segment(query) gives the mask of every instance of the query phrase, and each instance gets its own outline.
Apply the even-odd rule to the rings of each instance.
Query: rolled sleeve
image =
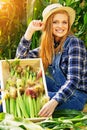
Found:
[[[18,46],[16,53],[16,57],[22,59],[22,58],[26,58],[27,52],[30,50],[31,40],[29,41],[27,40],[23,37],[22,37]]]
[[[28,58],[38,58],[39,48],[39,47],[32,50],[30,50],[31,40],[27,41],[29,40],[26,40],[23,36],[22,39],[21,39],[16,52],[16,57],[21,59]]]

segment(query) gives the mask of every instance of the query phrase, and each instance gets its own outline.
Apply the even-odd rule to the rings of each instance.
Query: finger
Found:
[[[43,117],[47,117],[51,115],[51,112],[49,111],[44,107],[40,110],[39,115],[39,116]]]
[[[51,117],[52,115],[51,111],[49,114],[48,112],[48,117]]]
[[[45,107],[43,107],[38,114],[39,116],[43,116],[43,117],[47,115],[47,110],[43,108]]]
[[[40,115],[38,116],[43,117],[48,117],[49,114],[47,112],[43,112],[38,114]]]
[[[42,24],[41,20],[33,20],[33,25],[37,26],[41,26]]]
[[[52,113],[50,112],[43,112],[42,114],[41,112],[39,116],[44,117],[51,117],[52,115]]]

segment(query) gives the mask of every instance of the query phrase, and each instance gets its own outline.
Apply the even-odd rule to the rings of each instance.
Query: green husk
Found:
[[[20,94],[19,90],[17,90],[18,96],[18,101],[19,107],[21,110],[24,117],[27,118],[29,117],[27,112],[26,109],[26,108],[21,95]]]
[[[31,96],[28,96],[29,104],[30,108],[29,106],[30,110],[30,118],[34,118],[34,109],[33,100]]]
[[[10,114],[16,115],[15,114],[16,104],[16,100],[14,98],[10,97]]]
[[[8,113],[14,114],[15,117],[19,117],[28,118],[38,117],[38,113],[40,110],[42,105],[41,104],[41,99],[42,99],[40,95],[42,95],[43,97],[44,91],[44,87],[42,78],[37,79],[37,74],[36,69],[34,72],[34,68],[30,67],[32,66],[27,65],[22,67],[20,64],[20,60],[18,58],[16,62],[16,60],[13,62],[12,63],[8,62],[9,64],[10,75],[6,82],[6,90],[8,90],[9,96],[10,97],[6,99],[6,109]],[[28,92],[28,90],[26,93],[26,89],[29,88],[31,88],[32,86],[32,92]],[[27,93],[29,94],[26,94]]]
[[[10,113],[10,99],[8,97],[5,102],[6,102],[6,112],[9,113]]]
[[[29,117],[30,117],[30,107],[29,100],[28,96],[26,96],[25,92],[22,96],[23,101],[25,105],[25,107]]]
[[[17,97],[16,100],[16,115],[14,115],[20,118],[22,117],[22,112],[19,105],[19,99],[18,98],[20,97]]]

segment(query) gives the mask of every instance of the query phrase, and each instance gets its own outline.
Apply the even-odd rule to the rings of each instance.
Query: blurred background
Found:
[[[75,35],[84,41],[84,43],[86,46],[87,48],[87,0],[0,0],[0,60],[5,59],[11,59],[15,58],[15,56],[16,50],[21,38],[24,34],[28,25],[32,19],[42,19],[42,17],[41,15],[43,10],[48,4],[55,3],[60,3],[63,5],[69,6],[75,9],[76,11],[76,18],[73,26],[72,29]],[[35,47],[39,46],[39,40],[41,33],[41,32],[37,31],[39,32],[35,32],[32,39],[33,45],[32,43],[31,49],[35,48]]]

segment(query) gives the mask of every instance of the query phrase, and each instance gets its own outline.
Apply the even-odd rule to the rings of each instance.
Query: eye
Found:
[[[68,22],[67,21],[63,21],[63,24],[68,24]]]
[[[53,21],[53,24],[57,24],[59,22],[57,21]]]

